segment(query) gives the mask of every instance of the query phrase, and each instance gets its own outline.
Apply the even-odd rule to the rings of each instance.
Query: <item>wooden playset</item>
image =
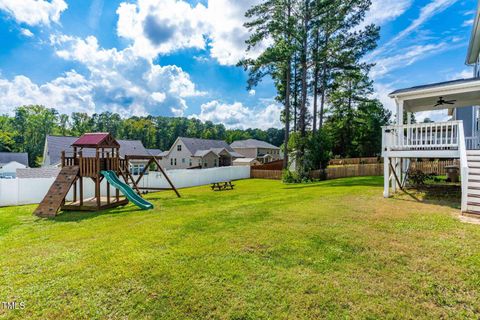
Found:
[[[174,190],[178,197],[181,197],[175,187],[161,166],[156,157],[152,156],[128,155],[121,159],[119,152],[120,144],[108,133],[86,133],[75,141],[72,145],[74,154],[68,158],[63,150],[61,157],[61,171],[34,213],[41,217],[55,217],[59,210],[88,211],[98,211],[124,205],[131,201],[142,209],[151,209],[153,205],[141,197],[141,190]],[[171,188],[151,188],[139,187],[139,183],[151,164],[155,164],[157,168],[164,176]],[[136,180],[129,171],[130,160],[147,160],[148,163]],[[84,178],[93,180],[94,186],[94,196],[90,198],[84,198]],[[71,203],[66,201],[67,195],[73,186]],[[101,184],[105,178],[106,184],[106,189],[102,197]],[[115,188],[115,194],[111,196],[111,186]],[[123,178],[124,182],[120,181],[119,177]]]

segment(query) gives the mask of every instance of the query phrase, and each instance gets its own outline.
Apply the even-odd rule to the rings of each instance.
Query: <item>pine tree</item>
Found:
[[[359,24],[363,21],[366,12],[370,6],[371,0],[354,0],[350,1],[338,0],[315,0],[316,31],[319,38],[318,44],[314,48],[315,54],[313,56],[316,64],[319,70],[314,76],[315,80],[319,82],[318,90],[314,90],[314,101],[318,100],[316,95],[320,94],[319,127],[323,126],[324,111],[331,85],[336,74],[345,72],[352,69],[358,68],[359,61],[366,53],[374,49],[379,36],[379,28],[372,25],[367,26],[363,29],[359,29]]]
[[[372,82],[363,70],[354,70],[336,75],[332,88],[332,92],[330,96],[330,102],[331,106],[330,113],[328,120],[330,124],[329,130],[335,144],[333,148],[334,154],[344,157],[348,157],[355,156],[355,150],[353,143],[355,134],[354,127],[354,123],[356,115],[356,111],[359,105],[369,101],[369,97],[373,91]]]
[[[284,159],[284,168],[287,168],[289,151],[288,146],[290,127],[291,89],[290,85],[291,81],[291,68],[294,49],[292,44],[295,36],[294,33],[292,14],[292,9],[295,3],[295,0],[268,0],[253,7],[246,12],[246,17],[250,19],[245,25],[251,32],[250,38],[247,40],[248,50],[263,44],[265,39],[272,39],[272,44],[263,51],[257,59],[244,59],[238,64],[242,66],[249,72],[249,76],[247,90],[256,85],[267,75],[272,77],[277,88],[277,100],[284,104],[284,110],[283,115],[285,124]]]

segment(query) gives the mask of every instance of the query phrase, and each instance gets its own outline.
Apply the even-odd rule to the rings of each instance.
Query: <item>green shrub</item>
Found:
[[[428,174],[427,174],[420,170],[416,169],[414,170],[409,170],[408,173],[408,181],[415,186],[423,186],[427,180],[436,180],[436,175],[432,173]]]
[[[282,172],[282,181],[285,183],[298,183],[302,182],[302,178],[301,177],[297,172],[291,171],[287,169],[284,169]]]

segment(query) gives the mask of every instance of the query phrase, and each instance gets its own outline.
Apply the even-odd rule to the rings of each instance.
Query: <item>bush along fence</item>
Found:
[[[337,165],[329,166],[326,170],[326,180],[349,177],[372,176],[383,176],[383,163],[378,162],[371,164]],[[457,164],[457,160],[441,160],[439,161],[421,161],[417,162],[413,161],[410,166],[411,169],[420,170],[428,174],[445,175],[447,170],[444,167]],[[277,169],[271,169],[252,167],[251,170],[251,178],[275,179],[280,180],[282,177],[282,171]],[[315,170],[310,173],[310,177],[313,179],[320,179],[321,175],[321,170]]]

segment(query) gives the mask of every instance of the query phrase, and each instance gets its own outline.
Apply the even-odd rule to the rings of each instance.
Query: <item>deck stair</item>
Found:
[[[56,179],[51,186],[45,197],[34,212],[37,216],[44,217],[54,217],[57,213],[63,204],[68,192],[75,181],[79,170],[79,166],[64,166],[61,170]]]
[[[467,150],[468,172],[468,182],[467,205],[467,213],[473,214],[480,215],[480,150]]]

